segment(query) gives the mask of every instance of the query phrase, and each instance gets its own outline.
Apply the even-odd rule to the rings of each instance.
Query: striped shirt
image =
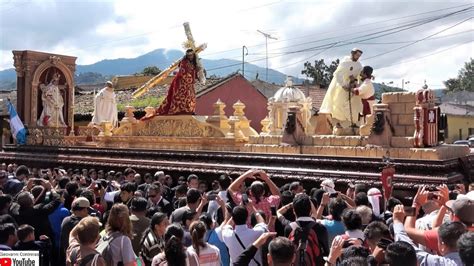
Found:
[[[154,232],[153,231],[149,231],[145,237],[144,241],[143,242],[140,254],[142,257],[145,263],[145,265],[151,265],[154,256],[158,255],[160,253],[164,250],[164,239],[161,237],[156,236]]]
[[[191,246],[187,248],[187,252],[193,256],[199,261],[199,265],[202,266],[220,266],[221,264],[220,256],[220,252],[218,248],[213,245],[207,244],[206,242],[206,247],[204,248],[200,247],[199,251],[199,255],[198,256],[193,246]]]

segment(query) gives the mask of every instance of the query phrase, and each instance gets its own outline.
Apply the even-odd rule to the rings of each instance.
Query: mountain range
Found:
[[[183,52],[178,50],[173,50],[157,49],[134,58],[128,58],[108,59],[102,60],[93,64],[76,66],[76,75],[81,73],[92,72],[99,73],[104,76],[126,75],[130,75],[141,72],[146,66],[156,66],[162,70],[166,68],[183,56]],[[238,60],[224,59],[208,59],[202,58],[201,61],[206,70],[208,76],[214,75],[219,77],[223,77],[241,70],[242,62]],[[0,71],[0,90],[11,90],[15,88],[15,83],[16,75],[15,70],[12,68]],[[266,69],[250,63],[245,63],[245,76],[250,80],[255,79],[258,73],[259,79],[265,79],[265,75]],[[278,84],[283,84],[286,78],[286,74],[272,69],[268,69],[268,82]],[[296,82],[301,82],[302,80],[297,79]]]

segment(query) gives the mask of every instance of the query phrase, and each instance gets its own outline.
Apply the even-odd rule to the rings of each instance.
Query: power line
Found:
[[[337,41],[342,43],[345,42],[347,43],[336,46],[337,47],[344,46],[350,44],[357,44],[361,42],[374,39],[393,34],[410,29],[416,27],[450,16],[461,14],[466,11],[472,7],[469,8],[450,13],[441,15],[435,17],[425,18],[421,20],[411,21],[407,24],[394,27],[380,31],[375,32],[344,40],[345,41]],[[320,49],[324,49],[328,45],[334,44],[333,43],[325,44],[318,46],[303,49],[294,51],[274,53],[269,53],[276,55],[283,55],[308,51],[312,51]],[[331,39],[335,39],[340,36],[335,37],[327,38],[319,40],[303,43],[304,44],[319,42]],[[293,47],[303,45],[301,44],[297,44],[289,46],[283,48]],[[349,35],[340,35],[343,36],[347,36],[356,35],[361,32],[357,32]],[[368,37],[373,35],[373,37],[360,40],[356,40],[363,37]],[[383,32],[385,34],[379,34]],[[368,32],[366,31],[360,31],[363,32]]]
[[[390,50],[386,52],[375,55],[364,59],[364,60],[368,60],[394,52],[415,44],[425,40],[431,37],[441,33],[445,31],[455,27],[459,25],[472,19],[474,17],[470,17],[470,18],[463,20],[453,25],[435,33],[427,36],[423,38],[412,42],[406,45],[401,46],[397,48]]]
[[[349,39],[342,41],[338,41],[342,44],[337,45],[338,42],[331,43],[305,49],[287,52],[282,52],[282,53],[268,58],[274,58],[297,53],[312,51],[321,49],[325,49],[331,46],[335,47],[339,47],[360,42],[374,39],[393,34],[427,24],[432,22],[438,20],[461,13],[473,8],[472,5],[471,7],[460,10],[446,14],[444,14],[418,22],[396,27],[386,30],[368,34],[352,39],[358,39],[362,37],[369,37],[361,40],[353,41]],[[212,71],[216,70],[235,66],[241,64],[239,63],[237,64],[232,64],[213,68],[206,71]],[[260,61],[266,58],[261,58],[257,59],[248,61],[250,63]]]
[[[358,44],[371,45],[386,45],[399,44],[410,43],[414,41],[412,40],[408,41],[403,41],[385,42],[358,42]],[[437,37],[429,38],[425,40],[436,40],[451,37],[456,35],[460,35],[466,33],[468,33],[474,31],[473,29],[469,30],[468,30],[451,34]]]
[[[451,7],[433,10],[425,12],[417,13],[401,17],[378,21],[360,25],[349,26],[344,28],[344,29],[333,31],[320,32],[318,33],[300,36],[292,38],[284,39],[274,42],[275,43],[284,42],[286,41],[299,39],[317,35],[318,37],[322,34],[332,33],[336,32],[345,31],[349,28],[357,27],[358,28],[376,24],[380,24],[392,21],[405,19],[412,17],[419,17],[420,15],[424,15],[454,9],[463,7],[468,6],[472,6],[472,4],[464,4]],[[210,53],[206,53],[205,55],[212,55],[234,51],[240,51],[241,48],[233,48],[231,49],[223,50]],[[261,44],[247,45],[247,47],[254,47],[263,46],[265,43],[259,43]]]
[[[442,53],[460,46],[473,42],[472,40],[468,40],[470,41],[462,42],[464,43],[454,45],[442,50],[432,53],[419,57],[405,61],[384,66],[380,67],[375,67],[377,70],[391,67],[397,65],[403,64],[415,61],[431,56],[441,53]]]

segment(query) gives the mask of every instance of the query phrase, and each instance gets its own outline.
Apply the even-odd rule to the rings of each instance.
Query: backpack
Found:
[[[293,229],[288,238],[292,241],[297,248],[294,263],[298,266],[315,266],[319,264],[317,264],[318,258],[320,258],[322,254],[319,242],[316,233],[313,229],[317,222],[309,222],[305,227],[301,227],[299,221],[290,223],[291,228]]]
[[[70,260],[72,265],[77,266],[86,266],[90,261],[91,263],[91,265],[94,266],[96,265],[98,260],[101,255],[99,253],[95,253],[87,255],[86,257],[82,258],[80,263],[77,263],[77,256],[79,251],[80,253],[80,247],[79,247],[72,249],[72,250],[70,254]]]
[[[106,235],[102,236],[98,244],[97,243],[96,251],[102,256],[105,261],[106,265],[113,265],[113,256],[111,248],[111,242],[121,236],[121,234],[116,232],[115,232],[110,235]]]

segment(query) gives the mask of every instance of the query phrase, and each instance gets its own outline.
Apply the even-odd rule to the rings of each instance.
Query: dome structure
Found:
[[[287,77],[285,84],[285,87],[280,88],[275,94],[273,98],[275,102],[300,102],[305,101],[306,97],[303,92],[299,89],[295,87],[293,87],[293,83],[291,77]]]
[[[298,102],[303,101],[307,98],[306,97],[303,92],[299,89],[295,87],[293,87],[293,80],[289,77],[288,77],[285,82],[285,87],[280,88],[275,94],[272,99],[276,102]]]

